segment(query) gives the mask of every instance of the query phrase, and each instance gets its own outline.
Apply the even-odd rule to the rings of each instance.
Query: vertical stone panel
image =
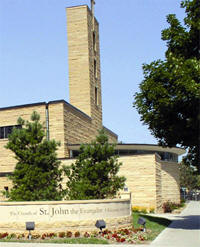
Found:
[[[58,142],[60,142],[60,146],[58,148],[57,152],[58,158],[62,158],[66,157],[65,149],[64,134],[64,108],[62,100],[61,102],[57,103],[52,103],[48,104],[49,120],[49,134],[50,140],[54,139],[55,140]]]
[[[156,154],[155,156],[156,168],[155,166],[156,172],[156,178],[155,176],[156,182],[155,180],[156,184],[156,208],[157,212],[161,212],[163,211],[162,208],[162,178],[161,163],[160,156]]]
[[[180,203],[180,175],[178,165],[178,163],[174,162],[163,161],[161,162],[162,170],[162,202],[171,201],[176,203]]]
[[[118,160],[124,164],[121,166],[119,174],[124,176],[127,178],[126,183],[130,192],[132,192],[132,206],[136,206],[148,208],[152,208],[156,209],[157,205],[156,200],[156,172],[155,155],[135,155],[131,156],[121,156]]]

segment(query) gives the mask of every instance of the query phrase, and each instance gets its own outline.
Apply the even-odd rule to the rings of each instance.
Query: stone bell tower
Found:
[[[70,103],[85,113],[92,118],[92,122],[97,130],[102,128],[102,110],[101,87],[100,59],[99,38],[99,25],[94,15],[94,0],[91,0],[91,9],[86,5],[72,7],[66,8],[67,14],[67,24],[68,46],[69,79]]]

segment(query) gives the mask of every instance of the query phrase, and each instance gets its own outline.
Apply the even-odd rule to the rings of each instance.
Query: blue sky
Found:
[[[143,78],[142,69],[142,63],[149,63],[154,60],[159,58],[163,59],[166,48],[166,44],[161,39],[161,30],[167,27],[166,15],[174,12],[181,21],[185,17],[184,9],[180,9],[180,0],[96,0],[95,13],[100,25],[101,72],[102,84],[103,116],[103,121],[104,125],[119,135],[119,140],[128,143],[157,143],[156,139],[151,135],[147,127],[143,125],[137,112],[132,106],[133,100],[133,95],[139,90],[138,87]],[[83,4],[88,4],[90,7],[90,0],[0,0],[0,107],[32,103],[62,99],[69,101],[68,81],[68,75],[66,19],[65,8],[76,5]]]

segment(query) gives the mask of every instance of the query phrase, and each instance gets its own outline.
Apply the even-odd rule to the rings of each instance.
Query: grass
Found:
[[[148,233],[148,241],[152,241],[153,240],[172,222],[170,220],[163,218],[158,217],[150,216],[146,214],[135,212],[133,212],[133,224],[135,228],[139,228],[142,226],[138,224],[137,224],[139,216],[145,219],[146,221],[146,228],[152,232]]]
[[[100,239],[94,238],[70,238],[61,238],[57,239],[41,240],[15,240],[1,239],[0,242],[15,242],[26,243],[30,242],[35,243],[58,243],[75,244],[108,244],[108,241]]]

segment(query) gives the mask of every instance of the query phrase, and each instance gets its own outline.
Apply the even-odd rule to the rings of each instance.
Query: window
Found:
[[[95,89],[95,105],[98,105],[98,90],[96,86]]]
[[[5,193],[5,197],[8,198],[9,190],[8,186],[5,186],[4,189]]]
[[[97,66],[95,58],[94,61],[94,78],[97,78]]]
[[[96,35],[94,30],[93,35],[93,49],[95,53],[96,51]]]
[[[21,125],[15,125],[13,126],[6,126],[0,127],[0,139],[4,139],[8,138],[8,135],[12,133],[13,128],[21,128]]]

